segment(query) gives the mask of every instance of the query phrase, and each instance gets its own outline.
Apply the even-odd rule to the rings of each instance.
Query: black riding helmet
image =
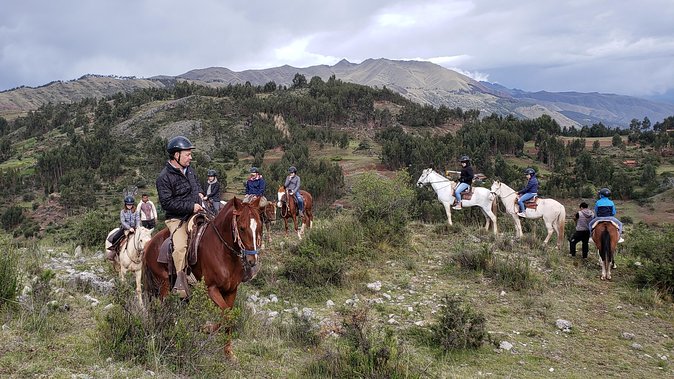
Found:
[[[172,158],[174,153],[185,150],[190,150],[196,148],[189,139],[183,136],[176,136],[168,141],[166,149],[170,157]]]
[[[611,195],[611,191],[607,188],[601,188],[599,191],[599,195],[605,197],[609,197]]]
[[[127,205],[134,205],[135,203],[135,199],[131,196],[126,196],[124,199],[124,204]]]
[[[259,173],[259,171],[257,167],[254,166],[249,169],[251,170],[249,170],[251,174],[254,173]]]
[[[469,163],[470,161],[470,157],[466,155],[462,155],[459,159],[459,162],[465,162]]]
[[[296,167],[295,166],[291,166],[290,168],[289,166],[288,172],[291,173],[296,173],[297,171]]]
[[[216,177],[218,176],[216,171],[213,169],[209,169],[207,172],[207,176],[211,176]]]
[[[535,170],[531,168],[528,168],[524,170],[524,173],[527,174],[534,176],[536,174]]]

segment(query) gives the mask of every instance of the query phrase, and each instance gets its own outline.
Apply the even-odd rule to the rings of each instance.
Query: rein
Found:
[[[208,222],[213,228],[221,243],[231,251],[231,252],[236,253],[237,256],[243,260],[244,255],[255,255],[259,253],[255,250],[248,250],[244,247],[238,231],[237,224],[237,216],[233,215],[232,230],[234,240],[237,244],[239,248],[239,252],[237,254],[235,249],[228,243],[226,242],[216,226],[213,224],[214,219],[209,218]]]
[[[442,180],[434,181],[430,181],[422,182],[422,184],[431,184],[444,183],[448,182],[446,185],[441,187],[434,191],[436,191],[436,192],[447,187],[453,186],[452,185],[452,181],[448,179],[443,177],[443,179]],[[424,180],[428,178],[430,174],[431,173],[429,173],[424,176]],[[433,172],[442,177],[443,176],[437,173],[438,172],[433,171]]]

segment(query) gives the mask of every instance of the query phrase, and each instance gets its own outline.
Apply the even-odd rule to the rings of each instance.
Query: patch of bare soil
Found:
[[[42,232],[50,225],[57,224],[64,219],[65,209],[59,202],[60,194],[56,193],[52,193],[48,198],[46,202],[39,205],[37,209],[30,213],[29,212],[30,217],[40,225],[40,232]]]

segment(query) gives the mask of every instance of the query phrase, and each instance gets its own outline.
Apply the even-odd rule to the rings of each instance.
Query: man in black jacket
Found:
[[[173,247],[173,259],[177,273],[176,283],[173,289],[181,298],[187,297],[187,284],[186,275],[184,271],[187,246],[187,220],[191,215],[203,210],[201,205],[204,195],[194,172],[189,166],[192,159],[192,150],[194,146],[185,136],[178,136],[169,140],[166,148],[170,158],[157,179],[156,184],[159,198],[162,208],[166,213],[166,225],[172,235]]]

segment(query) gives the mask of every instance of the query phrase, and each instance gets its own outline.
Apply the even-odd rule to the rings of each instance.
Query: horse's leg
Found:
[[[554,230],[553,226],[553,222],[547,222],[549,221],[544,219],[546,228],[547,230],[547,235],[543,243],[543,245],[547,245],[552,235]]]
[[[299,223],[297,218],[295,214],[293,214],[293,225],[296,233],[299,239],[301,240],[302,238],[299,228],[298,223]]]
[[[451,212],[451,204],[446,202],[442,202],[443,206],[444,206],[445,210],[448,220],[448,224],[451,225],[452,225]]]
[[[493,228],[494,235],[498,235],[497,225],[496,220],[497,222],[496,215],[491,211],[490,207],[486,207],[488,208],[482,208],[483,212],[484,212],[487,219],[487,230],[489,230],[489,225],[490,221]]]
[[[515,224],[516,230],[516,238],[522,238],[523,234],[521,223],[519,216],[513,213],[511,216],[513,219]]]
[[[208,291],[209,297],[220,307],[222,311],[224,316],[225,309],[230,309],[233,307],[236,295],[236,291],[231,292],[223,296],[222,292],[215,286],[209,286]],[[227,327],[226,332],[230,337],[224,347],[224,356],[230,360],[236,360],[235,356],[232,349],[231,332],[231,327]],[[220,327],[218,326],[214,331],[215,331]]]
[[[141,308],[145,308],[144,307],[142,296],[142,289],[141,285],[142,275],[142,267],[136,270],[134,274],[135,274],[136,284],[136,292],[139,304]]]

